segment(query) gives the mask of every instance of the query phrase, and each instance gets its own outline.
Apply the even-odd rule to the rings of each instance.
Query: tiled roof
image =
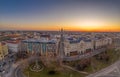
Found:
[[[78,43],[83,40],[85,42],[91,42],[91,39],[89,39],[85,37],[81,37],[76,39],[72,38],[68,38],[67,41],[68,39],[71,44],[74,43]]]
[[[82,40],[84,40],[82,38],[74,39],[70,38],[72,39],[68,39],[70,43],[78,43]]]

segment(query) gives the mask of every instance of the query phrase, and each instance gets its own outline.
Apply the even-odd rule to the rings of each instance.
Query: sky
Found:
[[[61,28],[71,31],[109,31],[107,32],[116,31],[120,31],[120,0],[0,0],[0,30],[58,30]]]

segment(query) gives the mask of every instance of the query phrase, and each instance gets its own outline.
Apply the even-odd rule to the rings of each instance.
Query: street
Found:
[[[91,74],[85,77],[120,77],[120,65],[119,67],[120,63],[120,60],[111,65],[95,73]]]

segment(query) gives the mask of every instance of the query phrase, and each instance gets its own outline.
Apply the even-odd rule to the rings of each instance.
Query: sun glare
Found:
[[[105,23],[98,20],[94,20],[90,19],[88,20],[82,20],[76,23],[79,28],[81,29],[88,30],[88,31],[97,29],[101,28],[105,26]]]

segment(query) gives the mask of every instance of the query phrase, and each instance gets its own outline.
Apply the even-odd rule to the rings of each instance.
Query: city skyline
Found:
[[[67,30],[72,31],[97,31],[112,32],[110,31],[119,32],[120,30],[120,1],[118,0],[82,0],[76,1],[58,0],[45,1],[41,0],[21,0],[17,1],[13,0],[9,1],[10,0],[1,0],[0,3],[0,30],[47,30],[51,31],[51,30],[55,31],[61,29],[59,28],[64,28],[67,32]]]

